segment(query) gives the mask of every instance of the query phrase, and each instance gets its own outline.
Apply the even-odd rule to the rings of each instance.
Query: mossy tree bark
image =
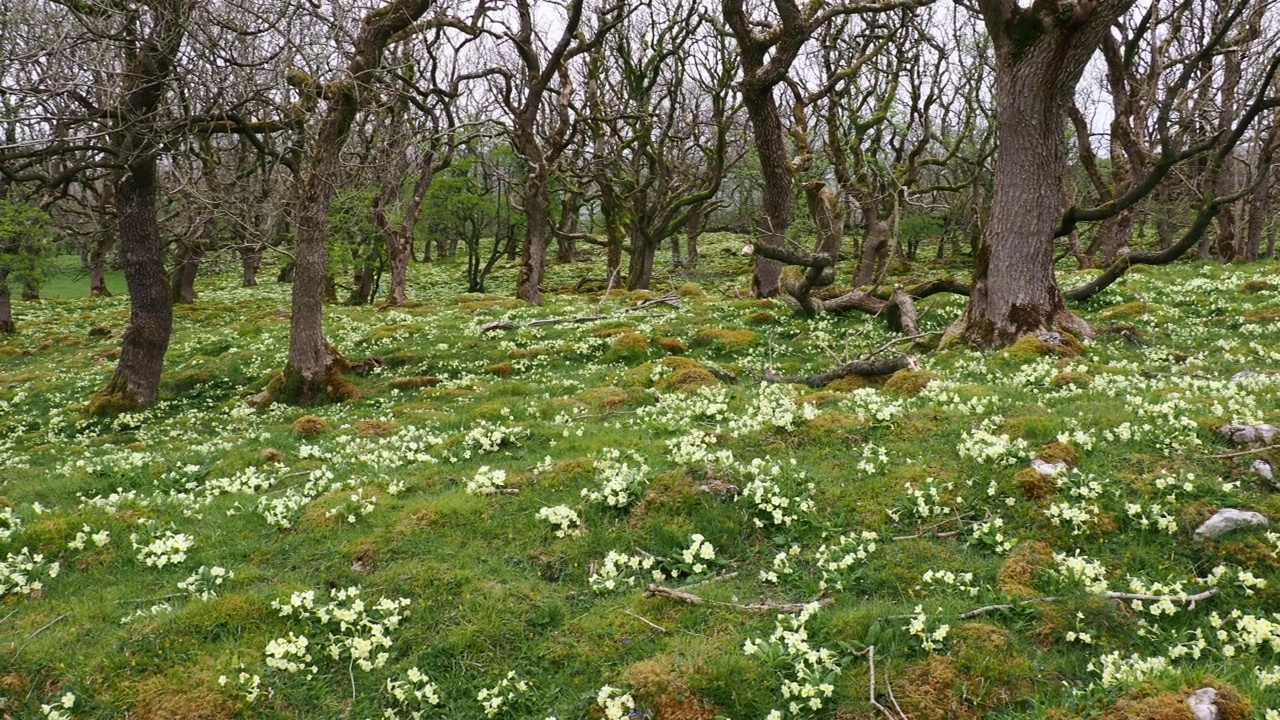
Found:
[[[1029,8],[1020,8],[1016,0],[982,0],[980,8],[995,49],[997,147],[991,213],[976,263],[968,307],[948,331],[947,339],[958,339],[978,348],[999,348],[1028,333],[1063,330],[1078,336],[1092,336],[1089,326],[1068,309],[1053,273],[1053,242],[1063,218],[1067,166],[1064,137],[1067,108],[1084,67],[1098,47],[1107,29],[1135,0],[1106,0],[1052,3],[1041,0]]]
[[[395,35],[410,26],[431,6],[431,0],[395,0],[390,4],[371,11],[364,18],[345,77],[327,85],[324,94],[329,103],[321,120],[294,206],[294,218],[296,227],[289,350],[282,376],[272,389],[272,399],[302,405],[314,405],[341,398],[345,393],[339,392],[342,358],[325,340],[323,333],[323,308],[327,286],[325,241],[327,233],[328,212],[342,178],[341,151],[349,135],[352,124],[368,93],[367,83],[381,68],[383,51]]]
[[[114,193],[121,261],[130,298],[130,320],[122,340],[120,359],[110,383],[92,399],[88,409],[91,414],[111,414],[150,405],[157,399],[163,366],[172,330],[172,303],[164,261],[164,251],[158,224],[156,201],[158,189],[157,170],[159,151],[153,124],[184,37],[191,6],[188,0],[159,0],[149,6],[154,18],[150,33],[136,43],[126,62],[123,99],[115,132],[115,143],[128,164],[116,178]]]

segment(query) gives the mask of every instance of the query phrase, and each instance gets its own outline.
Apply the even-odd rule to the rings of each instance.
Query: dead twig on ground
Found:
[[[1218,589],[1214,587],[1202,592],[1190,595],[1159,595],[1138,593],[1108,592],[1099,596],[1110,600],[1127,601],[1159,602],[1166,601],[1187,603],[1189,608],[1194,609],[1197,602],[1209,599],[1218,593]],[[959,617],[963,619],[971,619],[992,612],[1010,609],[1030,604],[1058,602],[1068,598],[1050,596],[1024,600],[1014,603],[989,605],[962,613]]]
[[[694,605],[701,605],[708,604],[752,612],[800,613],[811,603],[786,603],[770,601],[763,601],[759,603],[743,604],[707,600],[697,595],[674,588],[670,588],[649,583],[643,594],[644,597],[661,597]],[[822,606],[833,602],[832,598],[823,598],[815,602]]]

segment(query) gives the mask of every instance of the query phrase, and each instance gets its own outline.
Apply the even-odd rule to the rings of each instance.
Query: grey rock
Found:
[[[1205,687],[1194,692],[1185,700],[1192,713],[1199,720],[1216,720],[1219,716],[1219,710],[1216,703],[1219,694],[1217,690],[1211,687]]]
[[[1031,463],[1031,467],[1040,474],[1047,477],[1051,477],[1065,471],[1068,467],[1065,462],[1060,462],[1049,463],[1039,458],[1034,458]]]
[[[1268,526],[1268,519],[1260,513],[1227,508],[1218,511],[1201,525],[1194,533],[1196,537],[1201,539],[1217,537],[1228,532],[1241,528],[1260,526]]]
[[[1280,432],[1280,428],[1267,424],[1250,425],[1242,424],[1228,424],[1219,428],[1218,432],[1221,437],[1233,443],[1243,445],[1257,443],[1270,444]]]
[[[1253,472],[1267,481],[1274,485],[1276,484],[1275,479],[1274,470],[1270,463],[1264,460],[1259,459],[1254,461],[1251,467]]]

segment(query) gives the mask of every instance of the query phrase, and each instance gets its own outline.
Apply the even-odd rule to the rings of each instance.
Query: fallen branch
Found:
[[[956,531],[939,531],[919,533],[914,535],[892,536],[890,539],[894,541],[901,541],[926,538],[936,538],[938,539],[956,537],[962,533],[958,530]]]
[[[633,617],[641,621],[647,625],[664,634],[669,634],[669,631],[665,628],[655,623],[640,615],[624,609],[624,613]]]
[[[1210,598],[1218,594],[1218,589],[1214,587],[1200,593],[1189,595],[1158,595],[1138,593],[1108,592],[1100,596],[1110,600],[1123,601],[1138,601],[1159,602],[1166,601],[1187,603],[1190,609],[1194,609],[1196,603]],[[1068,598],[1060,597],[1042,597],[1020,601],[1016,603],[989,605],[965,612],[958,617],[962,619],[970,619],[992,612],[1010,609],[1030,604],[1059,602]]]
[[[822,387],[840,378],[852,376],[867,377],[888,375],[903,369],[920,370],[919,361],[913,356],[904,356],[874,360],[860,360],[847,363],[827,372],[809,376],[782,376],[774,372],[766,372],[762,379],[769,382],[802,384],[815,388]]]
[[[663,597],[680,602],[695,605],[709,604],[753,612],[799,613],[812,603],[781,603],[770,601],[748,604],[731,603],[707,600],[697,595],[678,589],[661,586],[654,584],[649,584],[643,593],[643,597]],[[833,602],[832,598],[823,598],[815,602],[822,606]]]
[[[735,571],[722,574],[709,578],[678,588],[681,591],[686,591],[715,582],[731,579],[738,576],[739,572]]]
[[[1273,450],[1280,449],[1280,445],[1269,445],[1263,447],[1221,454],[1211,454],[1204,457],[1221,459],[1226,458],[1230,458],[1248,455],[1262,453]]]
[[[616,313],[606,314],[596,314],[573,317],[555,317],[538,319],[519,324],[508,321],[496,321],[484,325],[479,329],[482,333],[501,330],[507,330],[519,327],[535,327],[568,323],[583,323],[606,319],[618,314],[637,311],[661,304],[675,306],[679,305],[680,297],[674,295],[646,300],[632,307],[624,308]]]
[[[68,612],[61,615],[28,635],[26,639],[29,640],[33,639],[57,623],[69,616],[72,613]]]

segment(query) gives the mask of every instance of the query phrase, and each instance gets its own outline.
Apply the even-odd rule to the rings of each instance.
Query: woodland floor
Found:
[[[84,404],[108,380],[128,314],[126,298],[14,301],[19,334],[0,338],[0,718],[285,718],[579,718],[634,715],[679,720],[884,717],[869,701],[868,646],[874,646],[877,702],[910,718],[1187,718],[1186,693],[1216,686],[1221,720],[1273,717],[1280,703],[1280,494],[1250,468],[1260,458],[1280,469],[1280,449],[1233,457],[1214,429],[1227,422],[1280,424],[1280,263],[1139,268],[1078,310],[1101,331],[1129,325],[1137,332],[1102,332],[1077,355],[1027,342],[993,355],[954,350],[921,354],[924,370],[874,382],[847,379],[824,389],[759,383],[765,369],[796,376],[825,370],[895,339],[872,317],[800,319],[781,303],[734,298],[748,283],[737,237],[707,237],[700,271],[660,273],[652,293],[549,294],[542,309],[509,300],[514,269],[501,269],[488,295],[458,295],[462,264],[414,265],[407,309],[329,307],[326,335],[352,361],[376,356],[385,364],[354,380],[357,399],[315,409],[245,405],[284,363],[289,290],[264,269],[262,286],[240,289],[236,271],[200,279],[196,304],[178,307],[160,404],[113,420],[86,419]],[[1217,508],[1261,511],[1273,525],[1201,542],[1191,532]],[[921,303],[923,330],[941,331],[960,310],[964,298],[937,296]],[[1197,604],[1106,600],[1105,591],[1185,596],[1217,589]],[[547,286],[571,289],[588,268],[553,266]],[[1052,479],[1028,469],[1035,456],[1072,466]],[[962,618],[970,609],[1049,596],[1056,599]],[[704,598],[643,597],[651,581]],[[797,615],[749,606],[831,601]],[[535,318],[599,315],[603,320],[528,327]],[[482,333],[481,326],[505,319],[518,327]],[[679,301],[627,309],[668,294]]]

